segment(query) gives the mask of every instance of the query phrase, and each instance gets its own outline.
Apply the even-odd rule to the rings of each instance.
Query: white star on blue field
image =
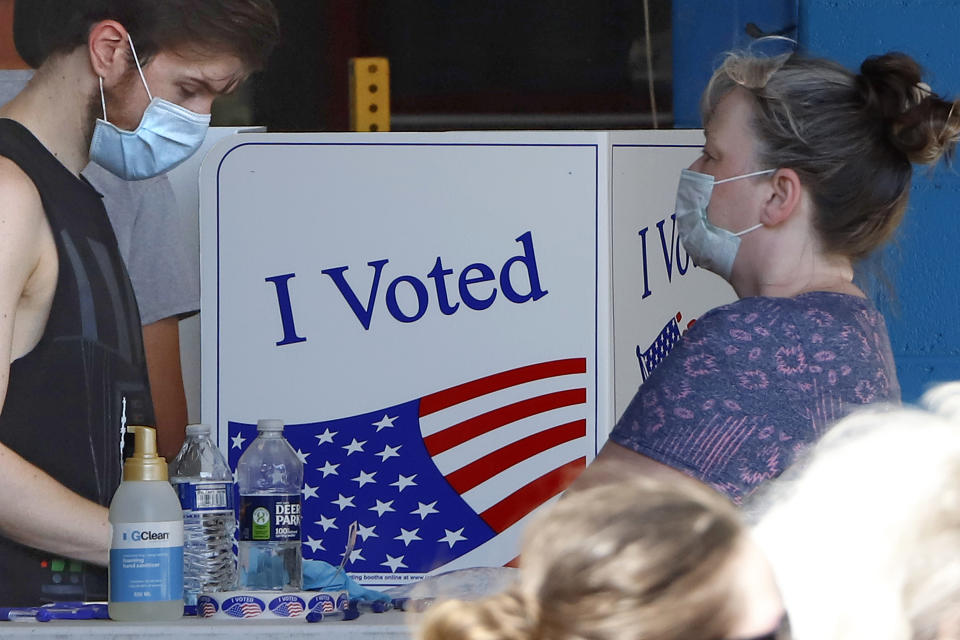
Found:
[[[491,539],[496,534],[464,501],[437,470],[423,444],[418,421],[418,400],[344,419],[286,426],[284,434],[304,464],[304,479],[302,533],[304,558],[322,560],[338,566],[346,547],[346,537],[351,523],[357,522],[357,541],[345,568],[352,573],[426,573],[449,562]],[[229,460],[232,468],[256,434],[256,425],[230,422],[227,429],[231,442]]]

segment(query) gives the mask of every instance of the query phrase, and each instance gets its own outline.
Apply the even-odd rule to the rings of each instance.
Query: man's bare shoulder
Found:
[[[22,242],[36,236],[42,229],[46,219],[40,195],[34,183],[18,165],[8,158],[0,157],[0,220],[0,244],[10,246],[11,242]]]
[[[27,279],[39,264],[40,256],[44,254],[45,240],[49,238],[49,228],[40,195],[33,182],[16,163],[7,158],[0,157],[0,270],[7,275],[0,279],[0,288],[5,290],[24,286]]]

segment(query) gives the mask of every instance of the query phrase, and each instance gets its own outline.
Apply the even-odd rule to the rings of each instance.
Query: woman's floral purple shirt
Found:
[[[612,441],[696,477],[739,502],[763,482],[780,474],[803,450],[818,439],[833,422],[860,405],[876,402],[900,402],[900,390],[883,315],[866,299],[829,292],[812,292],[792,298],[751,297],[709,311],[694,324],[643,384],[610,435]]]

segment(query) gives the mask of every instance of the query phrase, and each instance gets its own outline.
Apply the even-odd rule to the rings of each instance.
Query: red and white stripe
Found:
[[[485,377],[426,396],[420,402],[420,425],[425,447],[446,479],[495,532],[500,533],[517,524],[530,512],[559,494],[586,465],[588,386],[585,358],[572,358],[534,364]]]

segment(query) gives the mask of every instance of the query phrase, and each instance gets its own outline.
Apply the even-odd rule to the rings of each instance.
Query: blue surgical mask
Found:
[[[676,220],[680,239],[685,249],[696,265],[708,269],[729,281],[733,266],[740,244],[740,237],[763,226],[762,222],[739,232],[733,232],[716,226],[709,222],[707,211],[714,185],[755,176],[773,173],[775,169],[759,171],[717,181],[713,176],[683,168],[678,186],[676,202]]]
[[[189,158],[202,144],[209,126],[210,114],[199,114],[161,98],[153,97],[148,87],[131,38],[128,34],[132,54],[150,101],[136,130],[130,131],[121,129],[110,123],[107,119],[102,77],[100,83],[103,118],[96,121],[90,148],[90,159],[116,175],[126,180],[139,180],[149,178],[168,171]]]

